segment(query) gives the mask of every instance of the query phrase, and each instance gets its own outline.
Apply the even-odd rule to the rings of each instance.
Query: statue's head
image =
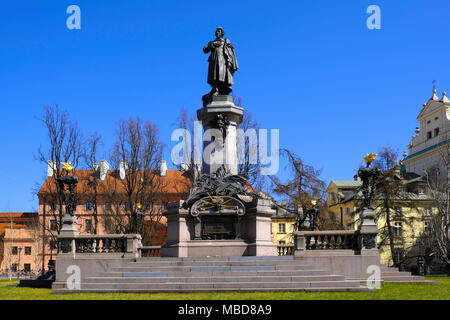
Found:
[[[222,27],[218,27],[216,30],[215,35],[217,38],[222,38],[225,34],[225,32],[223,28]]]

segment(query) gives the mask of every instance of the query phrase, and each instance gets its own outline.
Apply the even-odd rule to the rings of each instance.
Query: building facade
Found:
[[[167,202],[183,199],[187,197],[191,183],[189,179],[179,170],[166,170],[163,175],[159,173],[154,178],[153,188],[145,190],[139,198],[143,200],[135,199],[136,195],[127,193],[126,178],[117,170],[107,170],[103,178],[95,180],[95,193],[93,187],[92,170],[75,170],[72,174],[80,178],[75,191],[77,204],[75,212],[79,234],[103,234],[126,233],[130,220],[132,210],[136,210],[136,202],[141,202],[144,206],[138,210],[146,214],[143,226],[143,244],[147,246],[149,240],[151,245],[163,245],[165,240],[166,220],[162,215]],[[38,194],[39,204],[38,218],[41,237],[39,247],[40,264],[43,269],[47,269],[48,261],[54,258],[57,253],[57,238],[61,218],[65,211],[65,206],[60,203],[58,194],[56,190],[54,176],[49,176],[45,181]],[[134,201],[132,205],[129,200]]]
[[[37,222],[38,212],[28,212],[26,213],[0,213],[0,273],[7,276],[21,274],[26,274],[37,273],[40,269],[39,244],[40,236]]]
[[[403,191],[389,199],[389,215],[387,214],[386,203],[383,196],[379,194],[376,195],[373,204],[375,210],[377,227],[380,231],[377,240],[377,245],[380,252],[381,263],[391,266],[396,262],[407,269],[414,269],[417,263],[417,257],[424,257],[431,246],[429,232],[430,232],[432,215],[436,210],[433,198],[424,192],[426,188],[424,178],[401,173],[401,179],[398,183],[404,187]],[[361,181],[351,180],[347,181],[332,181],[327,188],[328,195],[327,200],[329,214],[334,215],[342,221],[344,229],[357,230],[359,226],[359,220],[363,198],[362,192],[360,191]],[[392,237],[394,250],[391,249],[391,235]],[[399,174],[401,168],[396,168]],[[386,221],[389,216],[389,223]]]
[[[423,107],[417,118],[419,125],[415,131],[415,135],[412,137],[408,146],[408,152],[404,154],[405,158],[402,161],[403,165],[402,169],[406,172],[412,172],[422,176],[425,170],[434,169],[440,169],[442,174],[448,174],[442,167],[441,163],[442,151],[448,150],[450,139],[450,101],[444,92],[440,98],[436,95],[436,91],[434,88],[432,97],[428,101]]]

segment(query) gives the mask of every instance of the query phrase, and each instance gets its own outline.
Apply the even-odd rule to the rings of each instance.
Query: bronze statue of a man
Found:
[[[238,68],[237,62],[233,46],[227,38],[222,38],[225,34],[223,28],[219,27],[215,33],[216,39],[208,43],[203,49],[204,53],[210,53],[209,60],[208,77],[207,82],[212,86],[212,90],[207,96],[227,95],[232,91],[233,79],[234,74]]]

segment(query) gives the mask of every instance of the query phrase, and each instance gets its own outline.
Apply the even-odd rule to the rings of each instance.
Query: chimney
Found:
[[[108,162],[105,160],[101,160],[101,162],[93,164],[93,170],[95,171],[99,171],[100,180],[103,181],[105,180],[107,173],[110,167]]]
[[[47,175],[48,177],[52,177],[54,173],[55,168],[55,164],[54,161],[50,160],[48,160],[47,163],[48,164],[47,171]]]
[[[185,172],[186,171],[190,168],[189,167],[187,163],[183,162],[181,164],[181,171]]]
[[[160,175],[163,177],[165,177],[167,172],[167,164],[165,160],[161,160],[160,169]]]
[[[126,161],[127,160],[120,160],[119,163],[119,170],[120,178],[121,180],[125,179],[125,175],[127,169],[128,171],[128,165]]]

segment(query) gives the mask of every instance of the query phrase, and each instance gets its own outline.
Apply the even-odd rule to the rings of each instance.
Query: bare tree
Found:
[[[344,230],[345,228],[343,224],[336,216],[336,215],[333,211],[329,209],[328,205],[326,203],[321,207],[320,212],[320,218],[318,222],[318,228],[321,230]]]
[[[286,200],[286,209],[293,213],[297,214],[300,212],[306,213],[312,207],[311,200],[318,200],[318,206],[321,207],[323,205],[321,199],[324,199],[325,191],[325,183],[319,178],[321,171],[313,168],[314,166],[306,165],[300,157],[288,149],[280,149],[280,155],[287,157],[288,162],[287,167],[289,177],[287,181],[283,181],[275,176],[269,176],[270,179],[273,185],[273,192]],[[305,216],[299,218],[301,222],[305,220]]]
[[[157,226],[160,222],[162,217],[161,212],[163,208],[162,197],[165,185],[165,181],[160,175],[160,166],[162,157],[163,145],[159,139],[157,127],[149,121],[144,123],[140,118],[131,118],[128,120],[119,120],[117,128],[117,140],[114,146],[111,161],[117,170],[123,167],[123,179],[115,179],[113,183],[109,184],[108,189],[112,191],[110,199],[114,202],[112,208],[115,212],[109,222],[117,224],[113,227],[122,233],[134,232],[133,222],[136,217],[138,211],[145,213],[147,217],[147,221],[149,225],[149,242],[157,231]],[[118,203],[119,199],[124,200],[126,203]]]
[[[440,163],[437,167],[426,170],[425,173],[428,187],[435,204],[437,211],[432,220],[432,233],[434,246],[434,250],[442,261],[446,264],[446,270],[450,276],[450,147],[448,143],[439,148]]]
[[[260,173],[260,164],[257,160],[256,147],[254,150],[252,144],[256,144],[253,146],[256,146],[257,141],[251,141],[251,135],[242,137],[238,135],[237,139],[238,157],[238,174],[247,177],[248,181],[251,185],[257,184],[257,189],[262,189],[262,186],[259,185],[263,183],[263,178]],[[253,137],[257,140],[257,129],[259,128],[259,124],[254,118],[243,106],[243,101],[241,97],[233,94],[234,104],[239,107],[244,108],[244,113],[242,121],[237,128],[242,130],[244,134],[253,131],[255,136]]]
[[[99,216],[98,218],[99,192],[100,172],[94,168],[98,161],[98,149],[101,142],[101,135],[97,132],[91,134],[88,138],[86,143],[84,152],[83,157],[88,168],[91,168],[91,172],[88,176],[84,176],[81,178],[87,180],[86,185],[88,189],[84,196],[92,205],[92,209],[93,211],[92,216],[94,221],[92,231],[96,235],[98,231]]]
[[[55,242],[57,235],[62,227],[63,208],[64,204],[63,185],[58,184],[57,179],[64,175],[61,164],[64,162],[70,162],[75,169],[78,166],[82,151],[83,146],[82,135],[76,123],[71,121],[67,112],[60,109],[58,105],[53,106],[45,106],[43,115],[37,118],[44,126],[47,131],[48,144],[44,147],[40,146],[36,155],[36,159],[44,163],[50,167],[50,171],[51,177],[47,178],[42,186],[41,191],[45,193],[43,194],[44,204],[44,213],[48,215],[55,222],[50,227],[45,219],[43,222],[43,245],[45,248],[46,238],[47,234]]]
[[[195,180],[201,170],[200,166],[201,162],[201,158],[196,160],[196,152],[198,152],[200,156],[202,151],[201,149],[202,147],[197,140],[194,127],[195,123],[195,119],[194,115],[188,115],[188,111],[183,107],[180,109],[180,113],[177,119],[176,124],[178,128],[183,129],[183,139],[184,143],[183,150],[183,154],[181,157],[180,162],[182,162],[178,165],[178,169],[184,172],[185,176],[188,177],[191,183]]]
[[[374,162],[374,167],[380,168],[383,172],[376,185],[376,193],[374,202],[377,221],[384,221],[385,223],[379,227],[379,243],[380,247],[388,245],[394,266],[398,267],[401,264],[407,259],[407,253],[410,249],[404,231],[406,226],[412,227],[413,220],[405,215],[405,207],[410,211],[414,209],[414,194],[408,192],[407,187],[406,180],[402,175],[398,158],[398,152],[389,146],[383,146],[379,148],[377,159]],[[398,223],[397,227],[392,224]]]

